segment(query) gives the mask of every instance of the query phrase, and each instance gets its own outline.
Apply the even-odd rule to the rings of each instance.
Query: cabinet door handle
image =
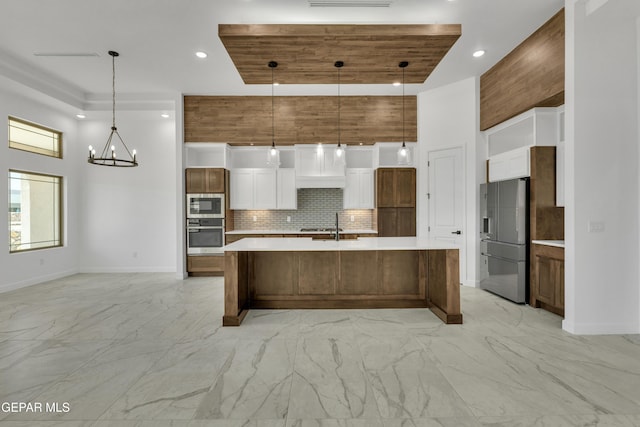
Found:
[[[459,230],[457,230],[453,232],[450,233],[453,234],[461,235],[463,233]]]

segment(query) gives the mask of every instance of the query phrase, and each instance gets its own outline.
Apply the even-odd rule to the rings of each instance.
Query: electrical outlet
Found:
[[[257,216],[254,215],[252,218],[253,220],[253,222],[257,222]]]
[[[138,253],[139,252],[135,251],[132,253],[132,257],[134,258],[137,258],[138,257]]]
[[[605,230],[605,225],[604,221],[589,221],[588,228],[588,232],[593,233],[604,232]]]
[[[291,217],[289,216],[286,217],[286,222],[289,223],[291,222]]]
[[[356,216],[352,215],[350,217],[350,222],[354,222],[355,221],[355,217]]]
[[[42,258],[39,259],[39,264],[42,265],[46,264],[45,263],[45,260]]]

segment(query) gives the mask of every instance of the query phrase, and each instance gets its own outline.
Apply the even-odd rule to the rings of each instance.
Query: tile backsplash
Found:
[[[335,227],[335,212],[339,213],[340,227],[346,230],[353,229],[373,229],[373,210],[366,209],[354,210],[343,210],[343,189],[298,189],[297,200],[298,210],[234,210],[234,224],[236,230],[293,230],[297,231],[302,228]],[[291,222],[287,222],[287,217],[291,218]],[[353,215],[354,222],[350,221]],[[256,221],[252,220],[255,215]]]

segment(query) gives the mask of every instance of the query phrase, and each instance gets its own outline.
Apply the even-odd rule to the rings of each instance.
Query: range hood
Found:
[[[302,176],[298,175],[296,178],[296,186],[298,189],[303,188],[345,188],[346,180],[345,176]]]

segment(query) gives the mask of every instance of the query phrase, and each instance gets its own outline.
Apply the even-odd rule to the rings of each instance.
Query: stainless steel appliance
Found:
[[[225,194],[187,194],[187,218],[224,218],[225,214]]]
[[[210,254],[217,254],[223,252],[221,248],[225,245],[224,218],[189,218],[187,228],[187,255]]]
[[[480,247],[481,257],[480,270],[481,274],[480,287],[517,303],[526,303],[529,299],[529,182],[528,177],[480,185],[481,213],[481,240]]]

